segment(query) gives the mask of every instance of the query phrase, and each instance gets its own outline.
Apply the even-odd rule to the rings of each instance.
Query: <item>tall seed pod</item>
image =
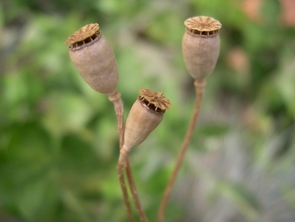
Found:
[[[182,144],[177,157],[175,165],[164,192],[158,212],[158,222],[163,222],[166,208],[174,184],[186,151],[191,140],[199,114],[202,99],[206,82],[205,77],[211,74],[216,64],[219,55],[220,45],[219,30],[222,26],[220,22],[208,16],[198,16],[186,19],[184,23],[186,27],[182,42],[182,50],[185,63],[189,73],[194,79],[194,84],[197,96],[196,98],[192,117]]]
[[[211,74],[216,64],[219,54],[220,49],[220,45],[219,30],[222,26],[220,22],[211,17],[205,16],[197,16],[186,19],[184,23],[186,27],[184,35],[182,41],[182,50],[185,64],[187,68],[190,75],[196,80],[201,81],[205,79],[205,77]]]
[[[110,95],[115,93],[118,81],[118,71],[114,54],[112,50],[107,41],[102,34],[97,23],[93,23],[84,26],[80,29],[69,36],[65,43],[70,45],[69,48],[69,54],[72,61],[75,67],[83,79],[95,90],[101,93]]]
[[[127,118],[126,123],[123,149],[129,152],[134,147],[138,145],[145,140],[152,131],[159,125],[163,118],[165,111],[171,108],[171,104],[169,100],[165,97],[164,97],[162,92],[154,92],[150,90],[146,89],[140,89],[140,95],[133,105],[131,109]]]

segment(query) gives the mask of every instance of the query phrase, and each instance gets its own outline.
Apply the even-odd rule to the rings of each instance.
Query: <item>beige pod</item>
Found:
[[[186,19],[184,23],[186,27],[184,35],[182,41],[182,50],[185,64],[187,68],[190,75],[196,80],[202,81],[206,76],[211,74],[216,64],[219,55],[220,47],[220,43],[219,30],[222,26],[220,22],[211,17],[205,16],[199,16]]]
[[[69,37],[65,42],[66,44],[70,44],[69,49],[69,54],[72,61],[75,67],[83,79],[95,90],[101,93],[110,94],[115,93],[118,81],[118,71],[116,62],[114,54],[110,46],[107,41],[102,34],[97,23],[93,23],[84,26]]]
[[[147,89],[140,89],[140,95],[133,105],[131,109],[127,118],[126,123],[123,149],[130,152],[132,148],[138,145],[143,142],[154,129],[159,125],[163,118],[163,116],[166,110],[172,108],[169,100],[163,96],[163,93],[159,92],[157,93]]]

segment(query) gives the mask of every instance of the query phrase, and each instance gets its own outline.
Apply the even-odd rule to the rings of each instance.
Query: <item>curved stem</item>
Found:
[[[176,163],[165,190],[161,202],[158,213],[158,222],[162,222],[164,221],[164,217],[167,204],[172,191],[173,186],[178,172],[182,162],[183,158],[191,139],[197,120],[203,95],[205,84],[206,86],[206,80],[200,81],[195,80],[194,84],[196,92],[197,97],[196,97],[194,109],[192,117],[180,150],[177,157]]]
[[[123,103],[121,98],[121,94],[117,91],[116,92],[108,97],[111,102],[113,102],[116,115],[117,119],[119,136],[120,145],[120,149],[121,149],[124,143],[124,117],[123,113],[124,113]],[[143,209],[141,205],[137,190],[133,177],[133,175],[130,162],[128,156],[128,154],[125,158],[126,170],[125,168],[126,172],[127,178],[131,192],[133,198],[138,212],[140,217],[141,222],[146,222],[148,221]],[[119,177],[120,183],[124,181]],[[121,165],[123,171],[123,164],[124,166],[123,162]],[[126,198],[129,199],[127,194]],[[123,177],[123,174],[120,176]],[[118,172],[119,174],[119,170],[118,168]],[[124,182],[125,184],[125,179]],[[125,195],[124,198],[125,200]]]

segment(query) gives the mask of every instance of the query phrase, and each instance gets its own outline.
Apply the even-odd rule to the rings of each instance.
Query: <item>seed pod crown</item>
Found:
[[[77,31],[75,32],[71,35],[68,38],[65,42],[65,44],[69,44],[70,45],[69,48],[73,50],[77,50],[86,45],[89,45],[89,43],[92,43],[98,40],[101,35],[101,32],[99,28],[99,24],[95,23],[91,23],[84,26]]]
[[[198,17],[194,17],[186,19],[184,23],[186,27],[186,30],[193,34],[195,34],[205,36],[210,36],[214,35],[218,33],[222,25],[221,24],[219,21],[211,17],[205,16],[196,16]]]
[[[139,90],[140,94],[139,99],[144,104],[150,109],[155,111],[156,112],[163,113],[167,110],[171,108],[171,104],[169,100],[165,97],[164,97],[162,92],[154,92],[148,89],[141,89]]]

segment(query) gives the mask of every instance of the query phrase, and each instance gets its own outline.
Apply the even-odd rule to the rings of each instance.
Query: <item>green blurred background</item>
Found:
[[[125,107],[125,117],[137,96],[139,88],[149,88],[155,91],[162,91],[172,104],[172,109],[166,112],[164,120],[148,139],[131,153],[131,160],[140,197],[150,221],[155,221],[160,200],[190,119],[195,97],[192,80],[185,68],[181,51],[181,39],[184,32],[183,22],[186,18],[198,15],[213,16],[223,24],[220,34],[221,40],[221,53],[215,70],[208,80],[198,124],[167,208],[166,221],[175,222],[207,221],[212,222],[295,221],[295,99],[295,35],[294,0],[210,0],[161,1],[75,0],[26,0],[1,0],[0,7],[0,222],[48,222],[127,221],[126,214],[117,177],[116,164],[119,153],[116,120],[112,105],[105,96],[97,93],[84,83],[70,61],[67,47],[64,43],[68,36],[86,24],[97,22],[115,52],[120,75],[118,89],[122,94]]]

